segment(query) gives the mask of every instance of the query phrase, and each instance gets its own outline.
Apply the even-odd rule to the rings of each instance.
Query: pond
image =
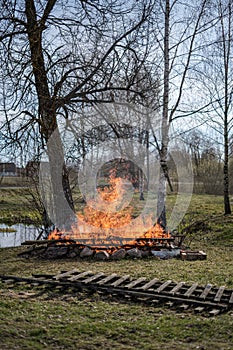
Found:
[[[16,247],[21,245],[24,241],[29,240],[36,240],[39,234],[39,229],[36,227],[32,225],[16,224],[17,225],[8,226],[4,224],[0,224],[0,248],[12,247]]]

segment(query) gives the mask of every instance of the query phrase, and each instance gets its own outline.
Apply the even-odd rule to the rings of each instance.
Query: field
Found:
[[[182,350],[186,349],[221,350],[233,349],[232,331],[233,327],[233,310],[211,318],[189,311],[179,311],[170,309],[166,306],[160,307],[150,306],[138,303],[122,301],[118,299],[95,294],[89,295],[82,293],[69,293],[63,294],[58,291],[45,291],[35,288],[29,289],[24,286],[12,287],[0,282],[0,349],[123,349],[173,349]],[[217,196],[194,195],[188,211],[180,228],[187,233],[185,243],[193,249],[203,249],[207,254],[207,260],[189,262],[176,259],[166,260],[160,260],[149,258],[142,260],[127,260],[104,262],[77,259],[48,261],[44,260],[20,258],[16,255],[26,247],[0,249],[0,274],[23,276],[29,276],[33,273],[49,273],[54,274],[62,270],[68,270],[76,268],[82,271],[86,270],[101,271],[107,274],[115,272],[121,275],[128,273],[133,277],[145,277],[150,278],[157,277],[163,281],[170,279],[176,281],[197,282],[201,285],[208,283],[219,286],[223,285],[233,289],[233,216],[222,216],[222,198]],[[19,216],[26,214],[27,208],[20,205],[20,194],[12,191],[11,199],[15,206],[11,206],[5,191],[4,201],[0,207],[13,214],[16,210]],[[173,194],[167,198],[170,206],[174,200]]]
[[[33,191],[28,187],[28,183],[25,179],[16,177],[6,177],[1,184],[0,189],[0,223],[6,223],[12,225],[16,223],[35,224],[40,224],[40,212],[38,211],[34,201],[33,195],[34,195]]]

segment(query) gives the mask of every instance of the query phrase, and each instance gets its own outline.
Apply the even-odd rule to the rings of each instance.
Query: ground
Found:
[[[52,291],[22,286],[15,287],[0,283],[0,349],[110,349],[146,349],[150,350],[165,349],[173,349],[182,350],[186,349],[221,350],[233,349],[232,331],[233,327],[233,309],[223,314],[213,317],[207,317],[189,310],[181,312],[164,306],[159,307],[115,299],[108,296],[103,296],[92,294]],[[34,273],[49,273],[54,274],[62,270],[68,270],[76,268],[81,271],[90,270],[94,272],[101,271],[107,274],[115,272],[121,275],[126,273],[134,277],[145,277],[150,278],[157,277],[162,281],[169,279],[176,281],[197,282],[202,285],[209,283],[218,286],[223,285],[233,289],[233,216],[225,216],[221,215],[222,207],[222,198],[217,196],[194,195],[188,212],[183,223],[183,228],[189,227],[186,242],[192,249],[203,249],[207,254],[207,260],[189,262],[175,259],[165,260],[158,260],[154,258],[105,262],[78,259],[60,260],[53,260],[23,259],[16,255],[26,247],[0,249],[0,274],[23,276],[30,276]],[[172,196],[169,201],[173,201]]]

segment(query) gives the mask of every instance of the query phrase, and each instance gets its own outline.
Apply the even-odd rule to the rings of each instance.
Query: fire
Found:
[[[122,238],[121,242],[124,241],[124,237],[135,239],[135,237],[142,239],[169,238],[171,237],[170,233],[167,233],[159,223],[154,224],[152,217],[148,217],[144,221],[141,217],[134,220],[132,215],[134,207],[122,205],[124,196],[126,190],[124,187],[124,179],[115,176],[115,171],[112,170],[109,177],[109,185],[97,189],[97,200],[88,202],[88,203],[84,208],[82,214],[81,212],[77,213],[78,225],[73,227],[69,237],[66,233],[55,230],[49,235],[48,239],[75,239],[78,241],[85,239],[94,242],[95,239],[103,242],[108,239]],[[145,227],[151,227],[145,231]],[[126,232],[125,227],[127,227],[127,234]]]
[[[144,233],[142,237],[147,238],[170,238],[170,233],[167,233],[163,228],[157,221],[156,224],[147,231]]]
[[[115,173],[112,171],[110,174],[109,185],[102,188],[98,188],[97,190],[99,197],[97,205],[99,210],[94,209],[96,205],[92,205],[91,201],[84,209],[83,214],[78,212],[78,219],[81,225],[90,225],[99,228],[109,229],[123,226],[127,225],[131,222],[132,218],[132,208],[127,208],[127,210],[119,210],[122,205],[122,199],[124,194],[123,183],[123,179],[121,178],[115,177]]]
[[[103,200],[109,202],[109,203],[114,201],[116,202],[121,199],[124,192],[122,182],[123,179],[118,177],[115,177],[115,172],[113,169],[111,172],[110,170],[109,182],[109,186],[106,186],[102,189],[98,188],[97,190]]]
[[[119,212],[115,213],[98,211],[90,207],[86,207],[84,210],[84,214],[78,214],[79,222],[82,222],[82,224],[86,224],[99,228],[108,229],[120,227],[124,225],[126,225],[130,223],[132,219],[130,212]]]
[[[47,239],[50,240],[70,240],[71,238],[70,236],[65,234],[64,232],[60,231],[57,229],[56,229],[50,233],[49,234]]]

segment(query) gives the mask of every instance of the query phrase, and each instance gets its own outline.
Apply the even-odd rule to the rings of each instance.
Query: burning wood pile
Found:
[[[57,258],[88,258],[93,257],[99,260],[118,260],[126,257],[139,258],[154,256],[163,259],[179,256],[182,243],[182,237],[178,236],[174,237],[161,226],[158,222],[155,225],[152,218],[146,217],[147,222],[141,219],[135,222],[132,218],[133,207],[129,205],[125,205],[124,195],[126,191],[124,187],[124,180],[115,176],[115,172],[111,171],[109,179],[109,185],[97,189],[97,200],[94,202],[89,201],[82,211],[77,213],[77,223],[72,227],[71,232],[62,232],[55,230],[50,234],[46,240],[25,242],[22,244],[31,246],[27,251],[19,254],[26,257],[33,256],[52,259]],[[151,227],[145,231],[146,227]]]
[[[180,238],[170,236],[153,238],[139,238],[134,241],[130,238],[113,237],[105,240],[96,240],[94,243],[92,240],[84,239],[76,240],[59,232],[53,232],[48,238],[47,240],[35,241],[27,241],[22,244],[25,245],[30,246],[26,251],[20,254],[20,256],[27,257],[33,256],[36,257],[49,259],[62,258],[94,258],[98,260],[118,260],[126,257],[137,258],[143,258],[153,256],[164,259],[180,256]]]

